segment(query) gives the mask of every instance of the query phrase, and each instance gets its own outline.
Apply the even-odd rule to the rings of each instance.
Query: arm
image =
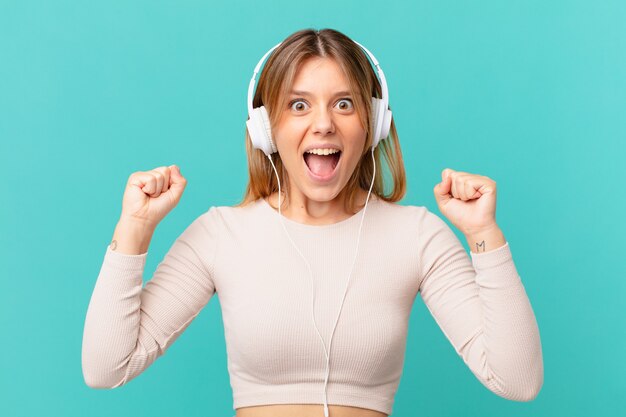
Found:
[[[518,401],[530,401],[536,397],[543,383],[543,363],[539,331],[532,308],[514,264],[508,242],[501,246],[482,253],[471,252],[471,260],[458,238],[442,219],[424,208],[420,222],[418,255],[420,264],[420,293],[427,307],[447,338],[472,372],[484,386],[501,397]],[[493,239],[483,236],[481,240],[488,242]]]
[[[82,351],[82,369],[86,384],[93,388],[115,388],[123,385],[140,374],[168,349],[209,301],[215,291],[213,279],[213,264],[217,247],[216,210],[212,209],[198,217],[176,240],[157,267],[152,278],[142,287],[142,278],[147,255],[142,245],[150,241],[143,238],[133,240],[122,233],[122,227],[116,229],[118,249],[125,247],[129,254],[112,250],[113,241],[108,247],[88,307],[84,328]]]

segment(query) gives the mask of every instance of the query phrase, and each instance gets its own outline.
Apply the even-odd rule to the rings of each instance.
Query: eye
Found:
[[[295,99],[290,102],[289,105],[291,109],[297,112],[301,112],[308,109],[308,105],[304,100],[300,99]]]
[[[353,108],[353,104],[351,99],[346,98],[339,100],[337,103],[337,107],[341,110],[350,110]]]

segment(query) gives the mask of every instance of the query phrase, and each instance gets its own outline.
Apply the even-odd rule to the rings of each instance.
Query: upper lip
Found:
[[[340,151],[342,151],[341,147],[337,145],[326,143],[315,143],[308,146],[304,149],[303,153],[305,153],[310,150],[315,149],[336,149]]]

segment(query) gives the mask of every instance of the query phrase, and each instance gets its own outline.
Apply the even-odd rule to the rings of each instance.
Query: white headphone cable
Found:
[[[327,399],[327,386],[329,374],[329,354],[332,343],[332,339],[343,305],[347,291],[348,286],[358,253],[362,225],[375,177],[376,169],[374,154],[374,147],[372,147],[371,152],[373,163],[373,175],[360,223],[357,241],[357,248],[345,289],[340,308],[330,338],[328,350],[327,350],[323,339],[316,324],[315,319],[314,310],[315,292],[313,288],[313,279],[310,265],[292,240],[283,221],[281,211],[281,193],[280,180],[276,169],[270,155],[266,155],[272,165],[278,181],[278,204],[279,218],[284,230],[292,244],[305,262],[309,271],[311,284],[312,300],[312,318],[317,333],[324,348],[326,360],[326,372],[324,388],[324,413],[325,417],[329,417],[329,413]]]

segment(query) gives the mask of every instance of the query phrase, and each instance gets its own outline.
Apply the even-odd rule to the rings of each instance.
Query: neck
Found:
[[[344,188],[341,193],[331,200],[327,201],[320,201],[309,198],[303,193],[299,191],[291,193],[288,205],[284,192],[281,196],[281,214],[286,217],[297,222],[312,225],[322,225],[335,223],[347,219],[356,213],[350,213],[345,210],[346,193]],[[358,190],[356,199],[355,212],[363,208],[367,197],[367,191],[363,190]],[[278,210],[278,193],[275,192],[267,198],[271,206]],[[370,195],[370,202],[374,196]]]

